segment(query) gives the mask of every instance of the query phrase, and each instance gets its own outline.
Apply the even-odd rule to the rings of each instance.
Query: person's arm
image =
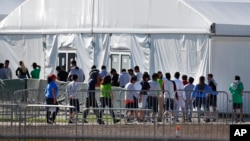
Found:
[[[16,76],[19,76],[19,72],[20,68],[18,67],[16,70]]]
[[[53,101],[54,99],[53,103],[56,104],[56,89],[54,88],[52,88],[52,91]]]
[[[29,70],[27,69],[26,75],[27,73],[28,78],[30,78]]]

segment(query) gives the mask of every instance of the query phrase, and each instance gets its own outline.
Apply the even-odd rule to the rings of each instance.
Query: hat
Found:
[[[54,74],[50,74],[49,77],[52,79],[56,79],[58,77]]]

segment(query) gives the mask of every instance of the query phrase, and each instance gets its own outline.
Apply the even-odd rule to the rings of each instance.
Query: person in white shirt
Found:
[[[70,71],[68,75],[68,80],[71,81],[72,81],[72,75],[75,74],[76,74],[78,78],[77,81],[80,82],[84,82],[85,78],[85,75],[82,69],[78,67],[76,62],[74,59],[71,63],[72,66]]]
[[[136,95],[136,90],[134,85],[137,80],[138,79],[134,76],[132,76],[129,83],[126,84],[125,89],[126,90],[125,93],[124,101],[125,105],[125,108],[127,108],[126,113],[125,111],[126,122],[129,122],[131,118],[132,114],[133,115],[138,119],[138,116],[137,111],[131,110],[129,109],[134,109],[135,107],[134,99],[134,95]],[[129,113],[130,111],[130,115]]]
[[[176,94],[175,98],[177,102],[176,102],[175,106],[174,110],[175,108],[174,120],[175,122],[179,122],[178,117],[180,108],[183,113],[183,115],[185,115],[185,102],[186,98],[185,94],[183,90],[184,90],[183,82],[178,78],[180,78],[180,74],[179,72],[175,72],[174,77],[175,77],[174,81],[176,86],[175,96]],[[182,117],[184,118],[184,116]]]
[[[75,117],[76,114],[80,112],[79,101],[80,92],[79,91],[79,83],[77,81],[78,76],[75,73],[73,76],[72,74],[72,78],[73,80],[69,83],[68,83],[67,87],[68,99],[70,103],[70,106],[74,106],[76,108],[70,108],[70,116],[69,123],[75,123],[71,120]]]
[[[137,81],[142,81],[142,75],[143,75],[141,71],[140,73],[140,69],[139,66],[135,66],[134,68],[135,76],[137,77]]]
[[[152,109],[153,112],[151,116],[151,121],[154,122],[155,120],[156,115],[158,112],[158,96],[159,96],[161,92],[161,88],[158,82],[157,83],[158,75],[157,73],[153,73],[152,78],[153,79],[149,81],[150,89],[149,93],[148,94],[148,109]]]
[[[173,116],[174,104],[174,102],[177,102],[175,101],[174,100],[175,95],[174,90],[174,83],[175,82],[171,81],[171,74],[168,72],[165,74],[166,80],[163,81],[163,85],[162,89],[163,87],[164,97],[164,112],[165,110],[164,114],[165,116],[169,116],[168,114],[169,112],[172,113]]]

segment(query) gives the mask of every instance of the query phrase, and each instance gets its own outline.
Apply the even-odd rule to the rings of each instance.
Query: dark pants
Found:
[[[104,108],[107,106],[110,108],[113,108],[113,106],[111,98],[100,97],[101,107]],[[110,115],[113,117],[111,118],[115,118],[115,115],[113,110],[110,110]],[[101,110],[100,114],[100,118],[102,118],[102,115],[104,111],[104,110],[105,109]]]
[[[52,107],[47,107],[46,115],[47,123],[49,120],[54,121],[55,121],[57,113],[58,113],[59,109],[59,107],[56,107],[56,111],[52,113],[52,118],[51,116],[50,118],[51,114],[50,108]],[[58,102],[54,103],[54,98],[50,98],[46,97],[46,104],[49,105],[58,105]]]
[[[88,110],[89,107],[98,108],[98,105],[94,94],[90,94],[88,98],[86,98],[86,108],[88,109],[84,110],[83,116],[85,120],[86,118],[89,113],[89,108]],[[93,110],[97,118],[99,119],[99,110],[95,109],[96,110]]]

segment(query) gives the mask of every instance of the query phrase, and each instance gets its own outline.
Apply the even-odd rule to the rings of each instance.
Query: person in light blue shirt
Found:
[[[56,75],[55,74],[51,74],[50,76],[49,74],[47,81],[48,79],[48,83],[46,87],[45,92],[46,104],[49,105],[58,105],[57,99],[58,93],[58,87],[56,83],[55,84],[56,79]],[[46,117],[47,119],[47,123],[50,124],[56,123],[55,122],[56,116],[59,110],[58,106],[57,108],[47,107]],[[51,115],[52,113],[52,117],[50,117]],[[55,112],[54,110],[55,108]]]
[[[199,80],[199,84],[195,85],[194,89],[192,90],[194,90],[192,94],[192,98],[195,99],[195,103],[197,108],[198,116],[198,122],[200,123],[201,107],[202,105],[202,109],[203,107],[205,114],[207,110],[206,105],[206,101],[207,93],[208,93],[212,91],[210,87],[205,83],[205,78],[204,76],[200,76]],[[209,120],[207,117],[206,122],[209,122]]]
[[[126,84],[130,82],[130,76],[126,71],[126,69],[122,69],[122,71],[120,75],[119,76],[118,80],[121,88],[124,88]]]
[[[106,75],[109,75],[108,71],[106,70],[106,66],[104,64],[101,68],[101,70],[99,74],[101,80],[103,80]]]

